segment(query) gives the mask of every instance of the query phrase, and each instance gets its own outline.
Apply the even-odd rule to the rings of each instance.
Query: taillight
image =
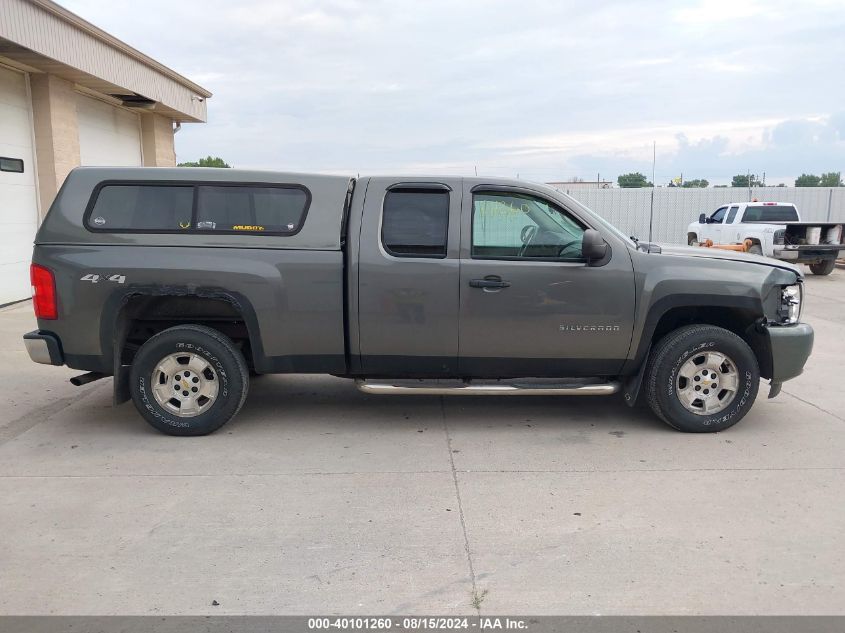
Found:
[[[773,237],[773,243],[776,245],[785,245],[785,237],[786,229],[779,229],[774,232]]]
[[[30,268],[32,288],[33,304],[36,318],[40,319],[53,320],[58,317],[55,281],[53,272],[47,268],[33,263]]]

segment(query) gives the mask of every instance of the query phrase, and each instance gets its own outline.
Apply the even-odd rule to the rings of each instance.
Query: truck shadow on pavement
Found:
[[[370,395],[359,392],[351,380],[325,376],[299,375],[267,375],[254,378],[244,407],[233,420],[213,434],[272,434],[292,429],[319,434],[321,429],[346,428],[361,432],[420,431],[443,431],[445,425],[451,430],[482,433],[492,430],[554,428],[584,431],[592,429],[623,435],[640,431],[674,431],[660,421],[644,406],[628,407],[620,395],[608,396],[454,396]],[[130,402],[113,408],[110,402],[111,390],[101,387],[78,404],[58,414],[65,422],[72,415],[85,426],[108,427],[109,432],[139,433],[159,434],[146,424]]]

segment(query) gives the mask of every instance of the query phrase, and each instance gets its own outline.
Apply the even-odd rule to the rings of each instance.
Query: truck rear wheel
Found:
[[[825,259],[818,263],[814,264],[810,264],[810,269],[813,274],[818,275],[828,275],[832,273],[835,267],[836,262],[835,259]]]
[[[656,415],[675,429],[686,432],[716,432],[729,428],[741,420],[751,408],[758,392],[760,375],[756,357],[746,342],[730,331],[712,325],[690,325],[667,334],[653,350],[646,372],[648,403]]]
[[[140,414],[157,430],[170,435],[189,436],[205,435],[214,431],[230,420],[240,409],[246,397],[249,381],[248,368],[242,355],[229,338],[215,329],[198,325],[180,325],[160,332],[145,342],[136,355],[131,368],[130,388],[133,401]]]

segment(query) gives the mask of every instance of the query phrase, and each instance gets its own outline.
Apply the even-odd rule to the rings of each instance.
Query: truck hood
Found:
[[[705,247],[694,247],[659,244],[662,255],[689,257],[738,261],[783,269],[793,272],[800,277],[804,276],[800,269],[794,265],[776,259],[745,253]]]

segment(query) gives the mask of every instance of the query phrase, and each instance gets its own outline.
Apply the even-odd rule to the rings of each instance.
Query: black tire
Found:
[[[814,275],[818,275],[823,276],[831,274],[835,268],[836,260],[834,259],[825,259],[818,263],[809,265],[811,271]]]
[[[646,384],[647,400],[654,413],[673,428],[685,432],[717,432],[728,428],[739,422],[748,412],[755,401],[759,387],[760,373],[756,357],[746,342],[730,331],[712,325],[690,325],[671,332],[661,339],[652,352],[646,372]],[[737,375],[737,390],[725,408],[712,414],[696,413],[687,409],[682,403],[677,393],[678,373],[684,363],[700,354],[712,351],[726,355],[734,365]]]
[[[758,244],[753,244],[749,249],[747,252],[750,254],[762,256],[763,254],[762,247]]]
[[[243,356],[230,339],[219,331],[201,325],[180,325],[162,331],[146,341],[135,356],[131,369],[130,388],[133,401],[140,414],[156,429],[166,434],[180,436],[196,436],[208,434],[218,429],[236,415],[245,401],[249,384],[249,372]],[[210,367],[212,378],[218,381],[216,396],[208,409],[192,417],[182,417],[162,407],[154,396],[152,386],[153,372],[161,361],[169,355],[182,353],[199,355]]]

